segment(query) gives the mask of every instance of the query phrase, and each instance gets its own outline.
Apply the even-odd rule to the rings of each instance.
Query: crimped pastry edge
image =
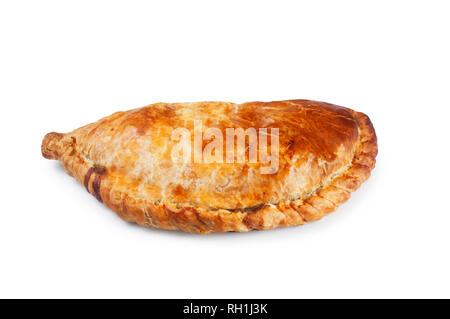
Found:
[[[277,204],[264,204],[260,207],[251,211],[245,210],[210,209],[197,207],[177,207],[176,205],[150,201],[122,190],[116,184],[116,178],[93,164],[79,154],[69,145],[65,145],[62,155],[53,145],[61,139],[63,134],[53,132],[46,135],[43,141],[41,150],[44,157],[51,159],[60,159],[67,173],[77,179],[88,191],[125,221],[134,222],[140,225],[155,228],[177,230],[201,234],[217,232],[244,232],[252,230],[264,230],[289,226],[302,225],[308,222],[320,219],[324,216],[336,210],[338,206],[350,198],[351,192],[357,190],[363,182],[369,178],[371,171],[374,167],[377,153],[377,138],[371,122],[367,115],[351,110],[358,124],[359,136],[354,156],[351,165],[339,175],[333,178],[329,183],[313,192],[309,197],[290,201],[284,201]]]

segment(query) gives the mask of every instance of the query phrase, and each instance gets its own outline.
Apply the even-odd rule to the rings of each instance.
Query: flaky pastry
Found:
[[[377,153],[377,138],[370,120],[365,114],[328,103],[305,100],[288,100],[269,102],[252,102],[241,104],[222,102],[176,103],[157,103],[144,107],[114,114],[65,134],[51,132],[44,137],[41,150],[44,158],[60,160],[67,173],[77,179],[90,193],[125,220],[153,228],[174,229],[197,233],[262,230],[284,226],[301,225],[320,218],[332,212],[342,203],[368,178],[374,166]],[[272,128],[278,129],[278,160],[276,170],[263,174],[260,169],[268,163],[250,161],[248,153],[241,162],[175,162],[172,151],[177,143],[173,138],[174,129],[181,127],[195,135],[195,121],[202,123],[201,134],[209,127],[216,128],[226,136],[227,128],[266,129],[269,136]],[[208,142],[202,139],[200,151],[204,150]],[[246,151],[249,142],[245,140]]]

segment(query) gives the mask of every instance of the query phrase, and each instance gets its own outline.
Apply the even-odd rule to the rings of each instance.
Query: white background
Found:
[[[0,214],[0,297],[88,297],[208,298],[393,297],[450,297],[450,264],[449,153],[450,23],[448,1],[314,1],[192,1],[2,1],[0,5],[1,202]],[[292,98],[316,99],[350,107],[370,115],[378,134],[379,154],[373,175],[337,212],[309,225],[261,232],[217,234],[202,236],[177,232],[148,229],[123,222],[67,175],[58,162],[42,159],[40,152],[41,139],[49,131],[66,132],[115,112],[160,101],[169,102],[220,100],[236,102],[278,100]]]

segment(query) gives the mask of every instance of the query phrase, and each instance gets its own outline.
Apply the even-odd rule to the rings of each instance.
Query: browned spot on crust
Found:
[[[93,191],[93,195],[95,196],[98,201],[103,202],[101,196],[100,192],[100,188],[102,177],[101,175],[97,174],[96,173],[94,180],[92,184]]]
[[[96,165],[94,166],[89,168],[84,178],[84,185],[87,191],[89,192],[89,184],[92,174],[95,173],[95,177],[92,183],[93,195],[101,202],[103,202],[101,198],[100,191],[101,180],[102,176],[106,171],[105,167]]]
[[[88,192],[89,192],[89,184],[90,178],[92,174],[95,170],[95,166],[90,168],[89,169],[86,174],[84,178],[84,185]]]
[[[236,115],[229,115],[234,126],[246,128],[250,127],[267,128],[279,128],[280,146],[280,154],[286,154],[290,157],[295,154],[299,154],[307,152],[314,154],[319,154],[328,161],[333,162],[336,157],[336,151],[343,144],[348,151],[352,148],[358,137],[358,131],[356,122],[348,109],[327,103],[302,100],[292,100],[288,101],[264,102],[250,102],[241,104]]]
[[[173,187],[172,192],[179,200],[186,200],[189,198],[189,194],[186,189],[185,189],[179,184],[177,184],[177,185]]]
[[[151,127],[156,127],[160,123],[172,126],[175,126],[174,118],[176,114],[175,112],[175,108],[169,104],[160,103],[148,107],[144,107],[128,114],[122,121],[117,131],[122,131],[128,126],[132,126],[136,128],[136,134],[139,136],[145,135]]]

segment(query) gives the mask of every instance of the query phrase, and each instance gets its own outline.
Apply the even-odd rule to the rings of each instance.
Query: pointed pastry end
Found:
[[[41,149],[42,154],[44,158],[51,159],[58,159],[59,157],[58,151],[58,147],[57,143],[61,140],[64,135],[64,134],[61,133],[51,132],[47,134],[46,134],[42,142]]]

